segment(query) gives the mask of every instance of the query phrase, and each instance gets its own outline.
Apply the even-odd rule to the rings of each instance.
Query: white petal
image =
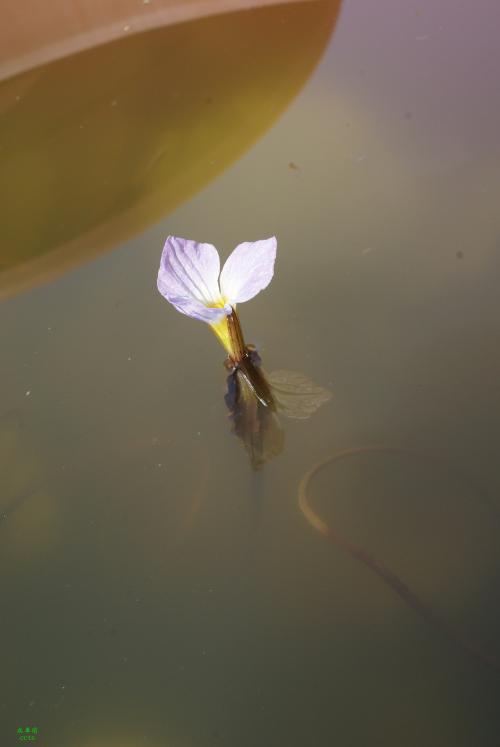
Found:
[[[168,236],[162,254],[157,283],[159,292],[181,312],[205,321],[215,321],[221,317],[220,309],[206,308],[222,302],[218,282],[220,267],[219,255],[215,247],[210,244],[201,243],[176,237]]]
[[[223,317],[231,313],[231,307],[219,308],[207,307],[201,302],[195,299],[184,297],[180,297],[170,296],[167,300],[180,312],[194,318],[211,324],[215,324],[220,321]],[[167,298],[162,288],[160,276],[158,276],[158,289],[163,296]]]
[[[273,276],[276,253],[276,237],[254,242],[245,242],[237,246],[225,262],[220,278],[220,286],[223,297],[232,305],[246,301],[255,296],[269,284]]]

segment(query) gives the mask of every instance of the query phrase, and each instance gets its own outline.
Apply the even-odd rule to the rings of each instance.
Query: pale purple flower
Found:
[[[177,237],[169,236],[164,245],[157,282],[158,291],[180,312],[213,325],[218,325],[225,317],[230,315],[237,304],[251,299],[267,286],[273,277],[277,243],[275,237],[254,242],[245,242],[238,245],[227,259],[221,272],[218,252],[213,245]]]

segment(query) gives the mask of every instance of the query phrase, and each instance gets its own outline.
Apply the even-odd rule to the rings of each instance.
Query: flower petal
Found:
[[[271,238],[254,242],[245,242],[237,246],[225,262],[220,278],[220,286],[223,297],[232,305],[247,301],[256,295],[269,284],[273,276],[277,242],[275,236]]]
[[[162,254],[157,283],[158,290],[179,311],[195,318],[210,322],[219,320],[226,312],[221,308],[212,308],[222,303],[218,282],[220,263],[218,252],[213,245],[188,240],[177,237],[169,236],[166,240]]]
[[[178,311],[191,317],[211,324],[217,324],[226,316],[231,312],[231,307],[219,308],[221,307],[208,307],[196,299],[185,297],[178,297],[172,296],[168,298],[162,290],[160,286],[160,279],[158,279],[158,288],[160,292]]]

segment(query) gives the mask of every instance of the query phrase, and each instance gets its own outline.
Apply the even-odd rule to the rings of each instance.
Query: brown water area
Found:
[[[496,747],[500,742],[500,479],[498,451],[500,440],[500,99],[498,95],[500,5],[489,0],[469,4],[354,0],[261,4],[164,0],[19,5],[7,0],[0,57],[0,559],[2,662],[0,682],[0,746],[28,741],[46,747],[367,747]],[[225,364],[225,352],[207,325],[177,313],[155,289],[161,250],[167,234],[213,243],[224,260],[238,243],[277,235],[276,275],[266,290],[237,308],[247,357]]]

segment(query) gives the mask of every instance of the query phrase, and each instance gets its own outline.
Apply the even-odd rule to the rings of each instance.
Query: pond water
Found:
[[[1,222],[0,554],[2,659],[0,726],[2,747],[30,734],[38,745],[85,747],[282,747],[326,746],[480,747],[500,744],[500,594],[500,477],[497,452],[500,435],[500,212],[499,6],[489,0],[473,3],[322,1],[237,11],[140,33],[25,72],[0,84]],[[269,288],[239,310],[246,339],[257,346],[265,368],[299,371],[333,394],[308,420],[282,420],[282,452],[255,471],[228,417],[223,349],[205,324],[178,314],[155,290],[161,249],[168,234],[214,243],[224,259],[239,242],[278,236],[275,276]],[[307,505],[327,525],[326,536],[299,500],[307,471],[330,459],[305,485]]]

